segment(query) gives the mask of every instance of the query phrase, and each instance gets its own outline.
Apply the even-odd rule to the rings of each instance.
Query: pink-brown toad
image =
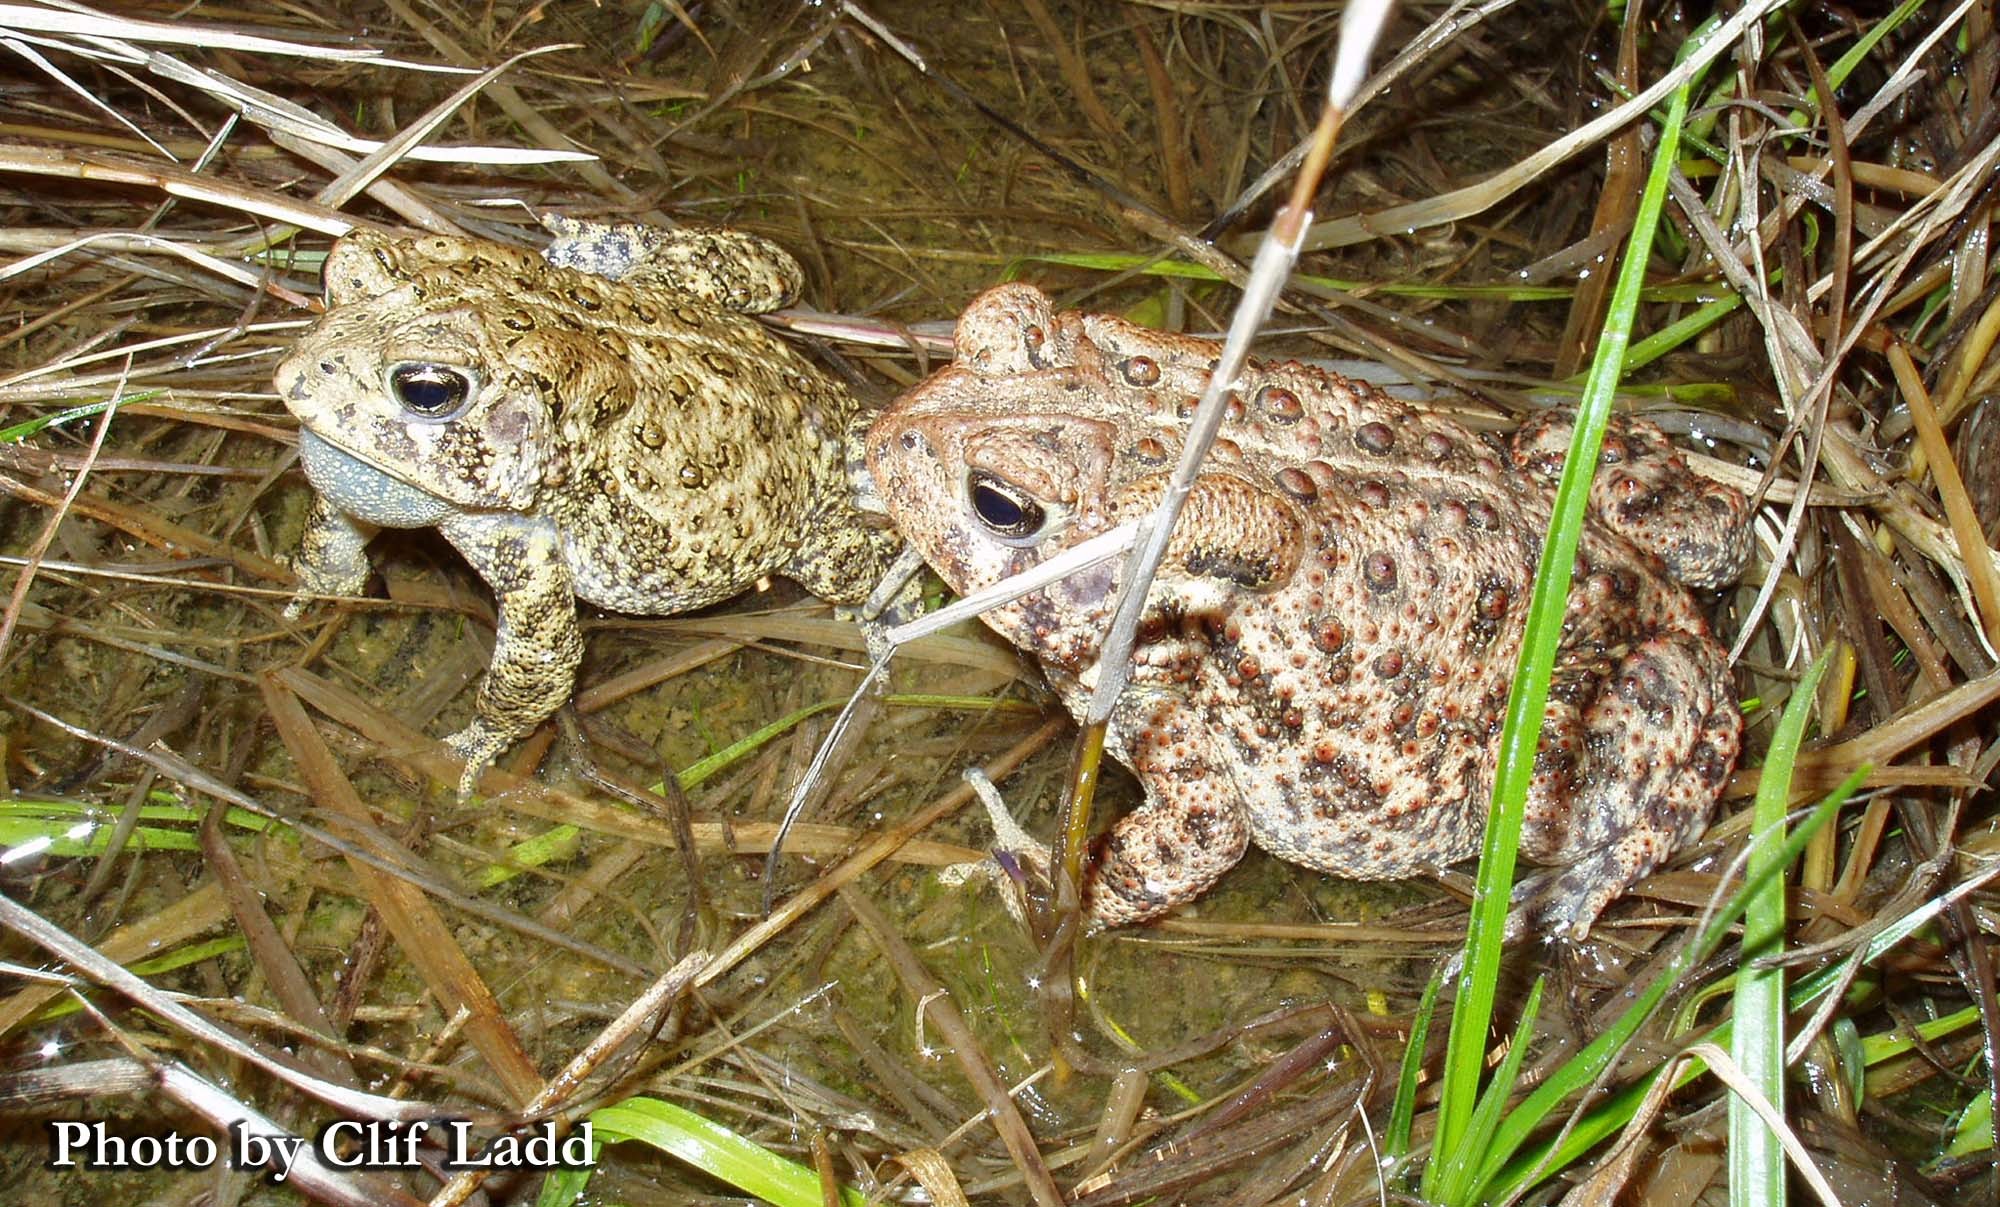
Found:
[[[1151,593],[1132,683],[1111,722],[1110,747],[1139,777],[1147,800],[1112,829],[1086,882],[1086,911],[1103,925],[1143,920],[1203,893],[1254,843],[1279,857],[1331,873],[1365,879],[1404,877],[1475,855],[1485,823],[1500,730],[1540,545],[1569,436],[1568,416],[1542,415],[1505,444],[1361,384],[1293,362],[1248,365]],[[1694,475],[1653,424],[1619,419],[1606,438],[1580,550],[1527,816],[1523,855],[1560,868],[1534,909],[1542,923],[1581,936],[1611,899],[1700,831],[1738,755],[1741,722],[1726,660],[1688,589],[1732,581],[1748,558],[1748,503],[1737,491]],[[973,592],[1150,509],[1162,493],[1218,346],[1087,313],[1056,313],[1040,291],[1017,283],[983,293],[959,319],[954,363],[902,397],[869,430],[866,455],[879,492],[902,533],[957,592]],[[1109,564],[985,613],[987,624],[1039,661],[1073,713],[1086,703],[1121,571]]]

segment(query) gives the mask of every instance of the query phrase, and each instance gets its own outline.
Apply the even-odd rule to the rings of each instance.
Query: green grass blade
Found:
[[[146,401],[158,396],[163,392],[157,388],[123,395],[116,399],[109,399],[76,406],[32,418],[0,429],[0,445],[17,443],[49,427],[64,424],[77,419],[99,415],[115,404],[122,405]]]
[[[1853,1061],[1856,1067],[1867,1068],[1917,1050],[1919,1042],[1933,1044],[1979,1021],[1982,1014],[1977,1006],[1968,1006],[1948,1014],[1907,1025],[1899,1025],[1893,1030],[1859,1038],[1855,1045],[1859,1050]]]
[[[1571,1130],[1560,1145],[1550,1144],[1529,1151],[1514,1161],[1495,1183],[1489,1198],[1496,1200],[1526,1187],[1525,1177],[1538,1166],[1549,1172],[1562,1168],[1627,1123],[1660,1074],[1656,1072],[1606,1098]],[[1869,1037],[1861,1042],[1861,1058],[1853,1062],[1857,1069],[1871,1067],[1915,1049],[1916,1045],[1908,1031],[1899,1030]],[[1957,1031],[1976,1026],[1981,1018],[1977,1007],[1969,1007],[1952,1014],[1919,1023],[1912,1029],[1924,1042],[1936,1042]],[[1801,982],[1790,993],[1790,1008],[1796,1012],[1809,1008],[1838,978],[1820,976],[1817,987]],[[1675,1088],[1687,1085],[1706,1072],[1706,1064],[1698,1060],[1684,1063]],[[1732,1038],[1732,1025],[1726,1022],[1713,1029],[1706,1038],[1717,1044],[1728,1044]]]
[[[689,791],[814,716],[840,707],[840,701],[822,701],[799,709],[764,726],[674,774],[682,791]],[[574,851],[583,831],[581,826],[564,822],[509,848],[504,861],[487,865],[480,873],[477,882],[480,889],[496,888],[531,869],[567,856]],[[654,783],[652,792],[664,792],[664,783]]]
[[[1480,1168],[1480,1158],[1487,1150],[1518,1080],[1520,1066],[1529,1047],[1546,980],[1538,977],[1501,1063],[1490,1079],[1470,1119],[1465,1144],[1453,1152],[1435,1151],[1427,1173],[1438,1173],[1439,1190],[1434,1198],[1445,1203],[1467,1202],[1469,1186]]]
[[[644,1097],[635,1097],[594,1111],[589,1117],[596,1140],[604,1144],[635,1140],[668,1153],[715,1178],[779,1207],[823,1207],[819,1176],[810,1168],[775,1154],[722,1125],[672,1103]],[[842,1186],[839,1197],[844,1207],[863,1207],[861,1194]]]
[[[534,868],[569,857],[575,850],[584,828],[564,822],[508,848],[505,859],[485,866],[476,878],[479,889],[495,888]],[[674,777],[683,791],[691,790],[810,718],[840,707],[840,701],[824,701],[798,709],[677,772]],[[889,706],[978,711],[1034,711],[1026,702],[965,695],[893,694],[884,699]],[[652,791],[663,792],[664,783],[655,783]]]
[[[100,804],[58,799],[36,798],[0,799],[0,817],[22,820],[46,820],[53,824],[64,818],[86,819],[108,825],[118,811]],[[180,802],[169,793],[156,791],[148,795],[150,803],[140,807],[139,818],[143,821],[165,821],[193,827],[203,822],[205,811]],[[283,821],[266,818],[234,806],[228,806],[224,814],[224,824],[249,831],[287,830]]]
[[[184,945],[158,956],[126,965],[129,971],[139,976],[150,977],[174,971],[246,949],[248,944],[239,934]],[[37,1025],[68,1016],[83,1009],[82,1003],[74,996],[64,995],[34,1015],[32,1021]]]
[[[676,779],[683,790],[689,790],[815,715],[835,710],[841,706],[841,701],[829,700],[806,706],[768,724],[676,773]],[[655,785],[656,792],[664,785]]]
[[[1652,363],[1702,334],[1742,307],[1743,299],[1739,294],[1731,294],[1709,301],[1670,325],[1632,344],[1626,357],[1625,366],[1627,372]]]
[[[1442,982],[1442,967],[1432,975],[1421,997],[1400,1067],[1396,1093],[1384,1142],[1384,1153],[1391,1162],[1399,1162],[1409,1151],[1415,1111],[1415,1102],[1429,1032]]]
[[[1995,1145],[1993,1098],[1990,1089],[1977,1095],[1958,1117],[1951,1136],[1941,1155],[1947,1159],[1967,1157],[1993,1149]]]
[[[1785,837],[1785,820],[1794,767],[1818,685],[1830,663],[1831,647],[1814,661],[1790,698],[1774,734],[1753,808],[1753,835],[1745,877],[1766,881],[1746,902],[1745,927],[1732,1014],[1735,1025],[1730,1054],[1753,1084],[1782,1113],[1784,1102],[1785,1034],[1784,976],[1781,968],[1757,968],[1752,961],[1782,951],[1785,927],[1784,868],[1773,861]],[[1731,1094],[1728,1105],[1729,1136],[1728,1167],[1732,1203],[1747,1207],[1752,1204],[1780,1207],[1787,1201],[1785,1156],[1779,1139],[1741,1096]]]
[[[105,852],[116,827],[119,811],[73,801],[32,799],[0,801],[0,847],[14,860],[38,854],[66,857],[85,857]],[[191,851],[199,848],[195,830],[202,820],[203,812],[156,793],[150,798],[161,803],[143,805],[138,812],[139,822],[165,822],[168,826],[139,824],[126,837],[126,850]],[[231,806],[225,813],[225,822],[238,828],[261,831],[283,826]]]
[[[1629,237],[1590,372],[1577,409],[1575,427],[1541,557],[1501,741],[1493,798],[1473,901],[1458,1000],[1454,1008],[1442,1082],[1435,1152],[1455,1152],[1465,1139],[1477,1093],[1481,1059],[1491,1014],[1518,839],[1565,611],[1587,497],[1631,333],[1652,241],[1664,204],[1668,171],[1678,152],[1678,132],[1685,119],[1693,80],[1675,92]],[[1712,18],[1683,49],[1690,52],[1717,27]]]
[[[0,849],[6,849],[16,858],[40,855],[75,858],[101,854],[107,849],[115,828],[109,824],[71,823],[57,827],[51,823],[17,818],[0,818]],[[124,849],[128,851],[194,851],[200,845],[194,832],[139,825],[127,835]]]
[[[1857,1111],[1865,1106],[1867,1092],[1866,1071],[1869,1066],[1865,1043],[1853,1018],[1841,1017],[1832,1020],[1828,1032],[1835,1050],[1838,1070],[1847,1077],[1845,1088]]]
[[[535,1200],[536,1207],[567,1207],[579,1201],[590,1180],[592,1170],[564,1167],[551,1170],[545,1177]]]
[[[691,790],[728,767],[812,717],[842,707],[843,701],[829,700],[809,705],[770,723],[675,774],[682,790]],[[994,700],[981,697],[891,694],[883,701],[889,706],[946,708],[967,711],[1030,711],[1029,706],[1017,701]],[[656,784],[655,792],[664,787]]]
[[[1882,40],[1912,17],[1924,6],[1925,0],[1905,0],[1900,6],[1884,18],[1871,25],[1861,37],[1827,69],[1829,83],[1836,89],[1842,86],[1853,72],[1870,56]]]
[[[573,823],[561,823],[507,848],[504,860],[485,865],[475,879],[475,885],[483,891],[506,883],[530,870],[566,859],[573,855],[580,847],[583,828]]]
[[[1479,284],[1430,284],[1410,282],[1368,281],[1295,273],[1289,278],[1293,285],[1330,292],[1348,292],[1432,300],[1492,300],[1514,302],[1569,302],[1577,291],[1572,285]],[[1108,273],[1136,272],[1151,277],[1220,283],[1223,278],[1213,269],[1193,262],[1120,252],[1051,253],[1020,257],[1020,262],[1046,263]],[[1690,282],[1647,287],[1641,295],[1645,302],[1704,303],[1716,300],[1720,286],[1711,282]],[[1013,278],[1011,264],[1006,276]]]

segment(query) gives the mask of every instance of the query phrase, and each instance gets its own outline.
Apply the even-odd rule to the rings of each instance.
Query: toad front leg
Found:
[[[1206,728],[1202,719],[1180,699],[1167,694],[1149,695],[1129,689],[1113,723],[1123,737],[1126,760],[1148,790],[1145,805],[1120,819],[1104,840],[1084,881],[1084,910],[1094,926],[1116,926],[1145,920],[1202,895],[1244,856],[1251,835],[1241,796],[1228,773],[1204,758]]]
[[[461,800],[469,798],[483,771],[499,753],[540,724],[568,699],[584,646],[576,615],[573,579],[553,523],[521,516],[472,513],[454,517],[440,524],[440,531],[457,547],[495,592],[500,614],[492,663],[476,697],[474,720],[445,742],[465,764],[458,789]]]
[[[1212,723],[1190,704],[1182,689],[1149,691],[1135,682],[1121,699],[1112,723],[1124,746],[1121,757],[1146,787],[1146,805],[1119,820],[1104,841],[1084,887],[1085,910],[1094,924],[1113,926],[1142,921],[1200,896],[1241,860],[1252,838],[1252,819],[1243,790],[1230,771],[1231,760],[1217,757]],[[1175,602],[1187,615],[1227,607],[1245,593],[1272,590],[1291,580],[1305,545],[1298,509],[1269,491],[1231,474],[1204,474],[1190,491],[1166,557],[1172,574],[1182,579]],[[1151,475],[1126,485],[1116,510],[1123,516],[1149,511],[1168,487],[1165,475]],[[1153,660],[1163,661],[1176,639],[1158,636],[1149,641]]]
[[[352,519],[322,494],[316,493],[292,568],[299,581],[298,592],[285,608],[286,619],[294,619],[303,611],[308,595],[355,595],[360,593],[371,569],[364,547],[379,529]]]

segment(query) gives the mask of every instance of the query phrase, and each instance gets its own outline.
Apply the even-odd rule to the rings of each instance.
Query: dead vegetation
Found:
[[[306,315],[327,238],[361,222],[529,240],[536,210],[750,228],[799,254],[818,316],[792,316],[821,358],[877,399],[921,377],[969,295],[1007,274],[1189,331],[1224,327],[1234,292],[1165,259],[1230,274],[1284,191],[1279,165],[1312,127],[1336,9],[1253,5],[800,6],[417,8],[10,8],[0,133],[1,485],[7,603],[0,625],[7,953],[5,1183],[27,1199],[99,1197],[112,1174],[50,1171],[44,1119],[118,1118],[125,1133],[216,1134],[248,1110],[306,1136],[331,1119],[463,1115],[494,1131],[641,1096],[673,1102],[866,1194],[998,1202],[1376,1203],[1379,1134],[1422,981],[1462,928],[1463,905],[1424,886],[1360,890],[1269,861],[1239,870],[1197,916],[1085,945],[1081,1002],[991,899],[939,890],[929,869],[979,852],[959,769],[985,766],[1018,806],[1056,796],[1068,730],[1007,652],[972,629],[907,651],[896,691],[811,823],[793,834],[767,918],[761,860],[794,775],[854,678],[860,635],[784,587],[692,619],[595,621],[572,736],[606,784],[549,731],[524,745],[465,810],[435,737],[463,719],[490,640],[491,600],[441,542],[392,540],[378,597],[281,618],[307,493],[269,370]],[[1889,922],[1977,877],[1991,860],[2000,488],[2000,290],[1989,254],[2000,131],[1991,0],[1900,20],[1811,6],[1723,53],[1696,97],[1624,398],[1766,491],[1753,572],[1716,607],[1760,735],[1813,655],[1835,651],[1796,789],[1803,804],[1865,762],[1869,788],[1793,869],[1793,968],[1838,966]],[[1654,128],[1604,115],[1665,75],[1685,30],[1669,12],[1618,25],[1588,7],[1405,8],[1378,55],[1388,84],[1352,120],[1272,348],[1384,362],[1495,418],[1567,397],[1603,320],[1609,263],[1631,226]],[[1808,1025],[1789,1118],[1848,1202],[1943,1201],[1991,1184],[1991,1131],[1946,1156],[1960,1107],[1992,1088],[1999,1037],[1988,895],[1972,891],[1858,976],[1856,991]],[[1528,1077],[1596,1033],[1714,896],[1743,845],[1754,755],[1703,845],[1615,909],[1583,952],[1516,951],[1509,986],[1554,976]],[[1690,1201],[1718,1178],[1721,1089],[1705,1080],[1663,1104],[1634,1201]],[[324,1201],[525,1200],[540,1180],[303,1170],[288,1184]],[[635,1143],[608,1149],[590,1192],[605,1201],[691,1202],[723,1185]],[[1726,947],[1626,1057],[1621,1080],[1717,1020],[1703,992],[1737,959]],[[221,1165],[134,1179],[151,1201],[227,1201],[269,1192]]]

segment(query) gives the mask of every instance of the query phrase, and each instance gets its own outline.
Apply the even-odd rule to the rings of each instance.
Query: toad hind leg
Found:
[[[1723,653],[1710,639],[1672,632],[1643,641],[1596,680],[1602,668],[1558,667],[1523,835],[1523,855],[1558,868],[1532,908],[1539,921],[1571,938],[1582,938],[1605,906],[1700,832],[1736,760],[1742,723]],[[1586,703],[1564,687],[1594,681],[1602,684]]]
[[[604,224],[544,213],[540,222],[556,237],[543,254],[547,262],[615,280],[624,280],[693,295],[740,313],[758,314],[780,309],[799,295],[805,275],[791,254],[759,236],[728,228],[664,228],[633,224]]]
[[[493,658],[475,701],[475,719],[445,741],[465,765],[457,791],[461,800],[468,798],[485,768],[507,747],[539,725],[568,699],[583,650],[571,576],[554,524],[518,516],[471,512],[446,520],[439,528],[495,592],[500,612]]]
[[[1637,547],[1658,557],[1671,578],[1690,587],[1713,588],[1732,583],[1742,574],[1751,553],[1750,502],[1739,490],[1695,473],[1656,425],[1642,419],[1612,416],[1590,491],[1592,515]],[[1516,467],[1553,485],[1566,458],[1575,417],[1571,413],[1550,411],[1533,418],[1518,431],[1511,444]]]

